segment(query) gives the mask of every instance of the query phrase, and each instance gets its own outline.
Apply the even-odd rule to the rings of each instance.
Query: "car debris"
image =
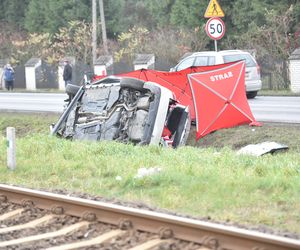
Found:
[[[137,173],[134,178],[139,179],[143,178],[147,176],[151,176],[157,174],[161,172],[161,168],[157,167],[153,167],[147,168],[143,167],[138,169]]]
[[[116,176],[115,179],[117,181],[122,181],[123,178],[120,176]]]
[[[149,144],[171,146],[175,148],[185,144],[189,133],[191,122],[190,118],[189,107],[178,104],[170,90],[153,82],[140,80],[134,78],[122,77],[108,77],[81,87],[73,85],[67,86],[67,91],[70,96],[73,96],[59,120],[52,129],[51,133],[67,139],[100,141],[105,140],[114,140],[126,143],[131,143],[139,145],[147,145]]]
[[[245,155],[260,156],[270,153],[272,154],[278,151],[285,150],[287,150],[289,146],[275,142],[271,142],[267,141],[268,142],[265,142],[257,144],[251,144],[244,147],[240,149],[237,153],[240,154]]]

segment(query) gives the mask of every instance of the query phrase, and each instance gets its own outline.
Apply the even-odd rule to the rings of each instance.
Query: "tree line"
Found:
[[[114,54],[115,58],[119,59],[125,56],[129,57],[138,52],[152,52],[174,64],[185,52],[213,49],[213,42],[209,40],[204,31],[205,22],[204,13],[210,0],[104,0],[104,8],[110,53]],[[92,0],[0,0],[0,10],[0,58],[13,58],[17,62],[24,61],[35,53],[40,53],[36,56],[46,57],[49,61],[55,61],[66,54],[74,53],[78,57],[83,57],[87,62],[91,60],[90,32],[92,5]],[[253,0],[249,1],[241,0],[218,0],[220,5],[225,13],[224,21],[226,25],[226,34],[219,44],[220,49],[232,49],[239,48],[243,49],[256,50],[258,60],[274,69],[279,66],[273,63],[287,59],[293,50],[299,46],[300,24],[300,2],[296,0]],[[98,54],[102,53],[100,33],[98,37],[99,46]]]
[[[175,28],[184,28],[191,29],[203,25],[206,21],[203,17],[205,11],[209,1],[210,0],[114,0],[104,0],[105,13],[108,33],[110,38],[115,38],[120,32],[125,31],[137,24],[150,30],[161,27],[172,26]],[[46,32],[53,33],[57,32],[60,27],[65,26],[70,21],[77,20],[91,22],[91,0],[0,0],[0,6],[1,10],[0,15],[0,20],[16,27],[21,30],[33,33],[40,32]],[[266,11],[274,11],[278,14],[282,14],[293,4],[293,9],[292,13],[294,21],[290,28],[289,32],[294,32],[300,20],[300,2],[297,0],[254,0],[250,1],[240,0],[218,0],[225,13],[224,20],[227,26],[228,36],[237,35],[248,31],[249,27],[253,23],[258,26],[267,25]]]

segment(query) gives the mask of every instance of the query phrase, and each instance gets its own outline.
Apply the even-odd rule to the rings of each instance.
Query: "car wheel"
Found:
[[[69,95],[75,96],[78,91],[80,88],[80,86],[75,85],[71,84],[67,84],[66,89],[66,93]]]
[[[246,93],[248,99],[252,99],[256,97],[257,96],[257,92],[259,91],[251,91]]]
[[[121,79],[120,84],[122,88],[126,87],[127,88],[131,88],[141,91],[145,91],[144,87],[144,83],[146,83],[142,80],[141,80],[133,78],[126,77],[125,79],[125,77]]]

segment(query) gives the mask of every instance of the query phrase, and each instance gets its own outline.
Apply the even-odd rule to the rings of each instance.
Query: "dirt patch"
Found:
[[[249,144],[254,144],[261,143],[267,141],[273,141],[284,144],[288,145],[291,150],[295,151],[300,152],[300,125],[294,124],[281,124],[267,123],[260,127],[251,127],[247,125],[231,128],[218,130],[202,138],[199,141],[195,142],[196,127],[192,126],[189,138],[187,144],[191,146],[202,147],[213,147],[218,148],[229,147],[233,149],[238,149]]]
[[[192,125],[187,145],[198,147],[217,147],[215,148],[229,147],[233,149],[238,149],[249,144],[254,144],[269,141],[273,141],[288,145],[291,150],[300,152],[300,124],[286,124],[266,123],[261,127],[251,127],[247,125],[215,131],[196,142],[195,138],[196,132],[196,127]],[[5,135],[6,127],[11,126],[16,128],[17,137],[23,137],[30,134],[39,133],[49,133],[49,126],[57,121],[60,115],[56,114],[47,113],[35,114],[13,113],[1,113],[0,120],[0,130],[3,135]]]
[[[30,134],[37,133],[49,133],[49,129],[50,125],[58,120],[59,116],[58,114],[49,113],[38,113],[34,114],[20,113],[15,112],[13,113],[0,113],[0,128],[1,134],[5,136],[7,127],[16,127],[16,137],[23,137]]]

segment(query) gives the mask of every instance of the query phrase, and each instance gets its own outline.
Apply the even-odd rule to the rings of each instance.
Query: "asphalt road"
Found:
[[[257,96],[255,99],[249,100],[249,103],[254,116],[259,121],[273,122],[294,123],[300,123],[300,97],[283,97],[277,96],[279,97],[273,96]]]
[[[258,121],[292,123],[300,123],[300,97],[281,97],[259,96],[249,101],[250,107],[255,117]],[[62,112],[64,103],[63,100],[67,98],[66,94],[25,93],[16,93],[0,92],[0,110],[5,111],[34,112]]]
[[[62,94],[30,93],[16,93],[0,92],[0,110],[9,111],[14,111],[37,112],[59,112],[59,113],[63,111],[64,99],[68,98],[66,94]]]

